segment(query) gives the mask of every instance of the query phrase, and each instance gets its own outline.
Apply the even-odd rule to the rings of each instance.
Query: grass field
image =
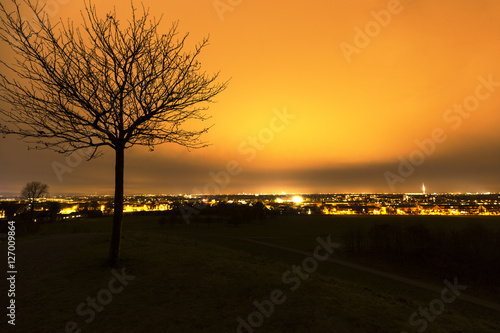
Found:
[[[123,265],[129,280],[120,288],[115,276],[123,271],[114,272],[103,264],[108,250],[111,218],[104,218],[46,225],[39,234],[17,241],[18,282],[16,288],[17,315],[15,328],[7,324],[3,315],[0,328],[2,332],[138,332],[414,332],[431,332],[500,332],[500,312],[458,299],[445,306],[443,312],[426,320],[420,315],[414,318],[414,326],[409,323],[409,316],[441,297],[439,293],[325,261],[317,263],[317,269],[306,279],[290,273],[294,280],[283,280],[283,274],[292,270],[293,265],[300,266],[318,244],[317,237],[324,239],[329,235],[335,240],[353,225],[368,229],[371,224],[387,221],[387,217],[287,217],[236,227],[221,223],[160,227],[155,216],[127,216],[124,221],[122,252]],[[492,230],[499,230],[500,222],[498,218],[462,217],[456,218],[426,217],[419,221],[433,228],[453,229],[466,227],[469,223],[482,223]],[[427,276],[416,272],[398,271],[398,267],[333,253],[331,257],[351,260],[362,265],[388,271],[433,284],[439,290],[445,288],[444,279],[452,281],[454,277]],[[396,223],[414,223],[416,217],[389,217]],[[304,254],[256,243],[250,240],[255,240],[305,252]],[[485,296],[469,285],[464,295]],[[100,298],[104,302],[93,309],[87,298]],[[254,301],[264,305],[259,314]],[[256,327],[239,324],[238,318]],[[269,305],[272,298],[280,304]],[[6,248],[2,242],[1,251],[6,254]],[[497,295],[491,295],[490,300],[498,300]],[[2,296],[7,292],[2,284]]]

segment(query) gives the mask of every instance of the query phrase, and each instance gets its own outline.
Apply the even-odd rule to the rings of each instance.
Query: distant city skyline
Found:
[[[125,213],[175,211],[189,211],[188,206],[196,211],[190,211],[195,215],[209,209],[219,206],[232,205],[267,208],[269,212],[290,214],[321,215],[453,215],[500,215],[500,193],[479,194],[475,193],[461,194],[430,194],[418,193],[396,194],[286,194],[282,194],[186,195],[137,195],[127,196],[123,207]],[[113,210],[109,196],[73,196],[69,197],[49,198],[38,198],[38,210],[44,218],[64,220],[92,216],[99,216],[103,214],[111,214]],[[0,198],[0,208],[6,208],[13,205],[24,206],[23,199],[5,198]],[[48,217],[46,211],[53,202],[59,203],[58,217]],[[5,219],[7,214],[14,214],[15,210],[0,209],[0,219]]]

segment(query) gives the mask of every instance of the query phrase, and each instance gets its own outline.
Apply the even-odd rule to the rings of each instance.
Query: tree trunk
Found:
[[[115,186],[114,205],[113,222],[111,240],[108,262],[109,265],[113,266],[117,266],[119,262],[120,242],[121,238],[124,194],[124,146],[117,146],[115,149],[116,158],[115,167]]]

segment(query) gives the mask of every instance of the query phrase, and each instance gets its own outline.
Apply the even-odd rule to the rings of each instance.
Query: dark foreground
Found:
[[[157,216],[130,216],[125,220],[121,267],[114,270],[103,265],[109,245],[110,218],[44,225],[39,234],[18,240],[16,248],[17,276],[15,291],[16,309],[15,326],[8,324],[4,313],[0,322],[1,332],[305,332],[500,332],[500,307],[497,303],[498,281],[494,275],[482,273],[496,268],[484,251],[490,250],[492,256],[498,254],[489,242],[499,235],[500,221],[495,218],[430,218],[421,220],[417,218],[347,217],[293,217],[269,219],[235,226],[224,221],[198,219],[188,224],[159,225]],[[1,295],[7,295],[7,284],[2,284]],[[7,246],[3,241],[0,248],[6,256]],[[478,260],[469,260],[474,254]]]

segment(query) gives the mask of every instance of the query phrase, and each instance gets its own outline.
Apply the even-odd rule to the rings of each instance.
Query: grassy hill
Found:
[[[375,221],[364,219],[314,219],[290,218],[266,221],[262,224],[235,227],[224,224],[177,225],[173,228],[158,226],[158,217],[132,216],[125,219],[122,252],[124,272],[129,278],[124,286],[115,277],[124,273],[119,269],[114,271],[102,265],[109,246],[110,219],[106,218],[45,226],[39,235],[18,241],[17,327],[7,326],[3,317],[0,328],[8,332],[143,332],[416,332],[426,324],[421,320],[413,327],[408,318],[421,307],[427,307],[441,294],[328,262],[318,262],[318,268],[307,279],[291,274],[297,280],[284,282],[283,274],[302,264],[308,256],[244,240],[249,237],[311,253],[317,245],[317,237],[338,236],[348,224],[367,225]],[[500,332],[500,317],[498,312],[458,299],[445,305],[444,312],[427,321],[427,332]],[[444,278],[453,281],[453,277],[423,277],[440,289],[447,287],[442,282]],[[497,221],[488,220],[489,227],[497,229]],[[450,227],[451,220],[442,220],[442,226]],[[279,299],[279,304],[269,305],[271,299]],[[259,313],[255,301],[263,306]],[[6,250],[3,242],[0,247],[5,254]],[[2,296],[6,292],[2,284]],[[455,220],[453,226],[461,224]]]

